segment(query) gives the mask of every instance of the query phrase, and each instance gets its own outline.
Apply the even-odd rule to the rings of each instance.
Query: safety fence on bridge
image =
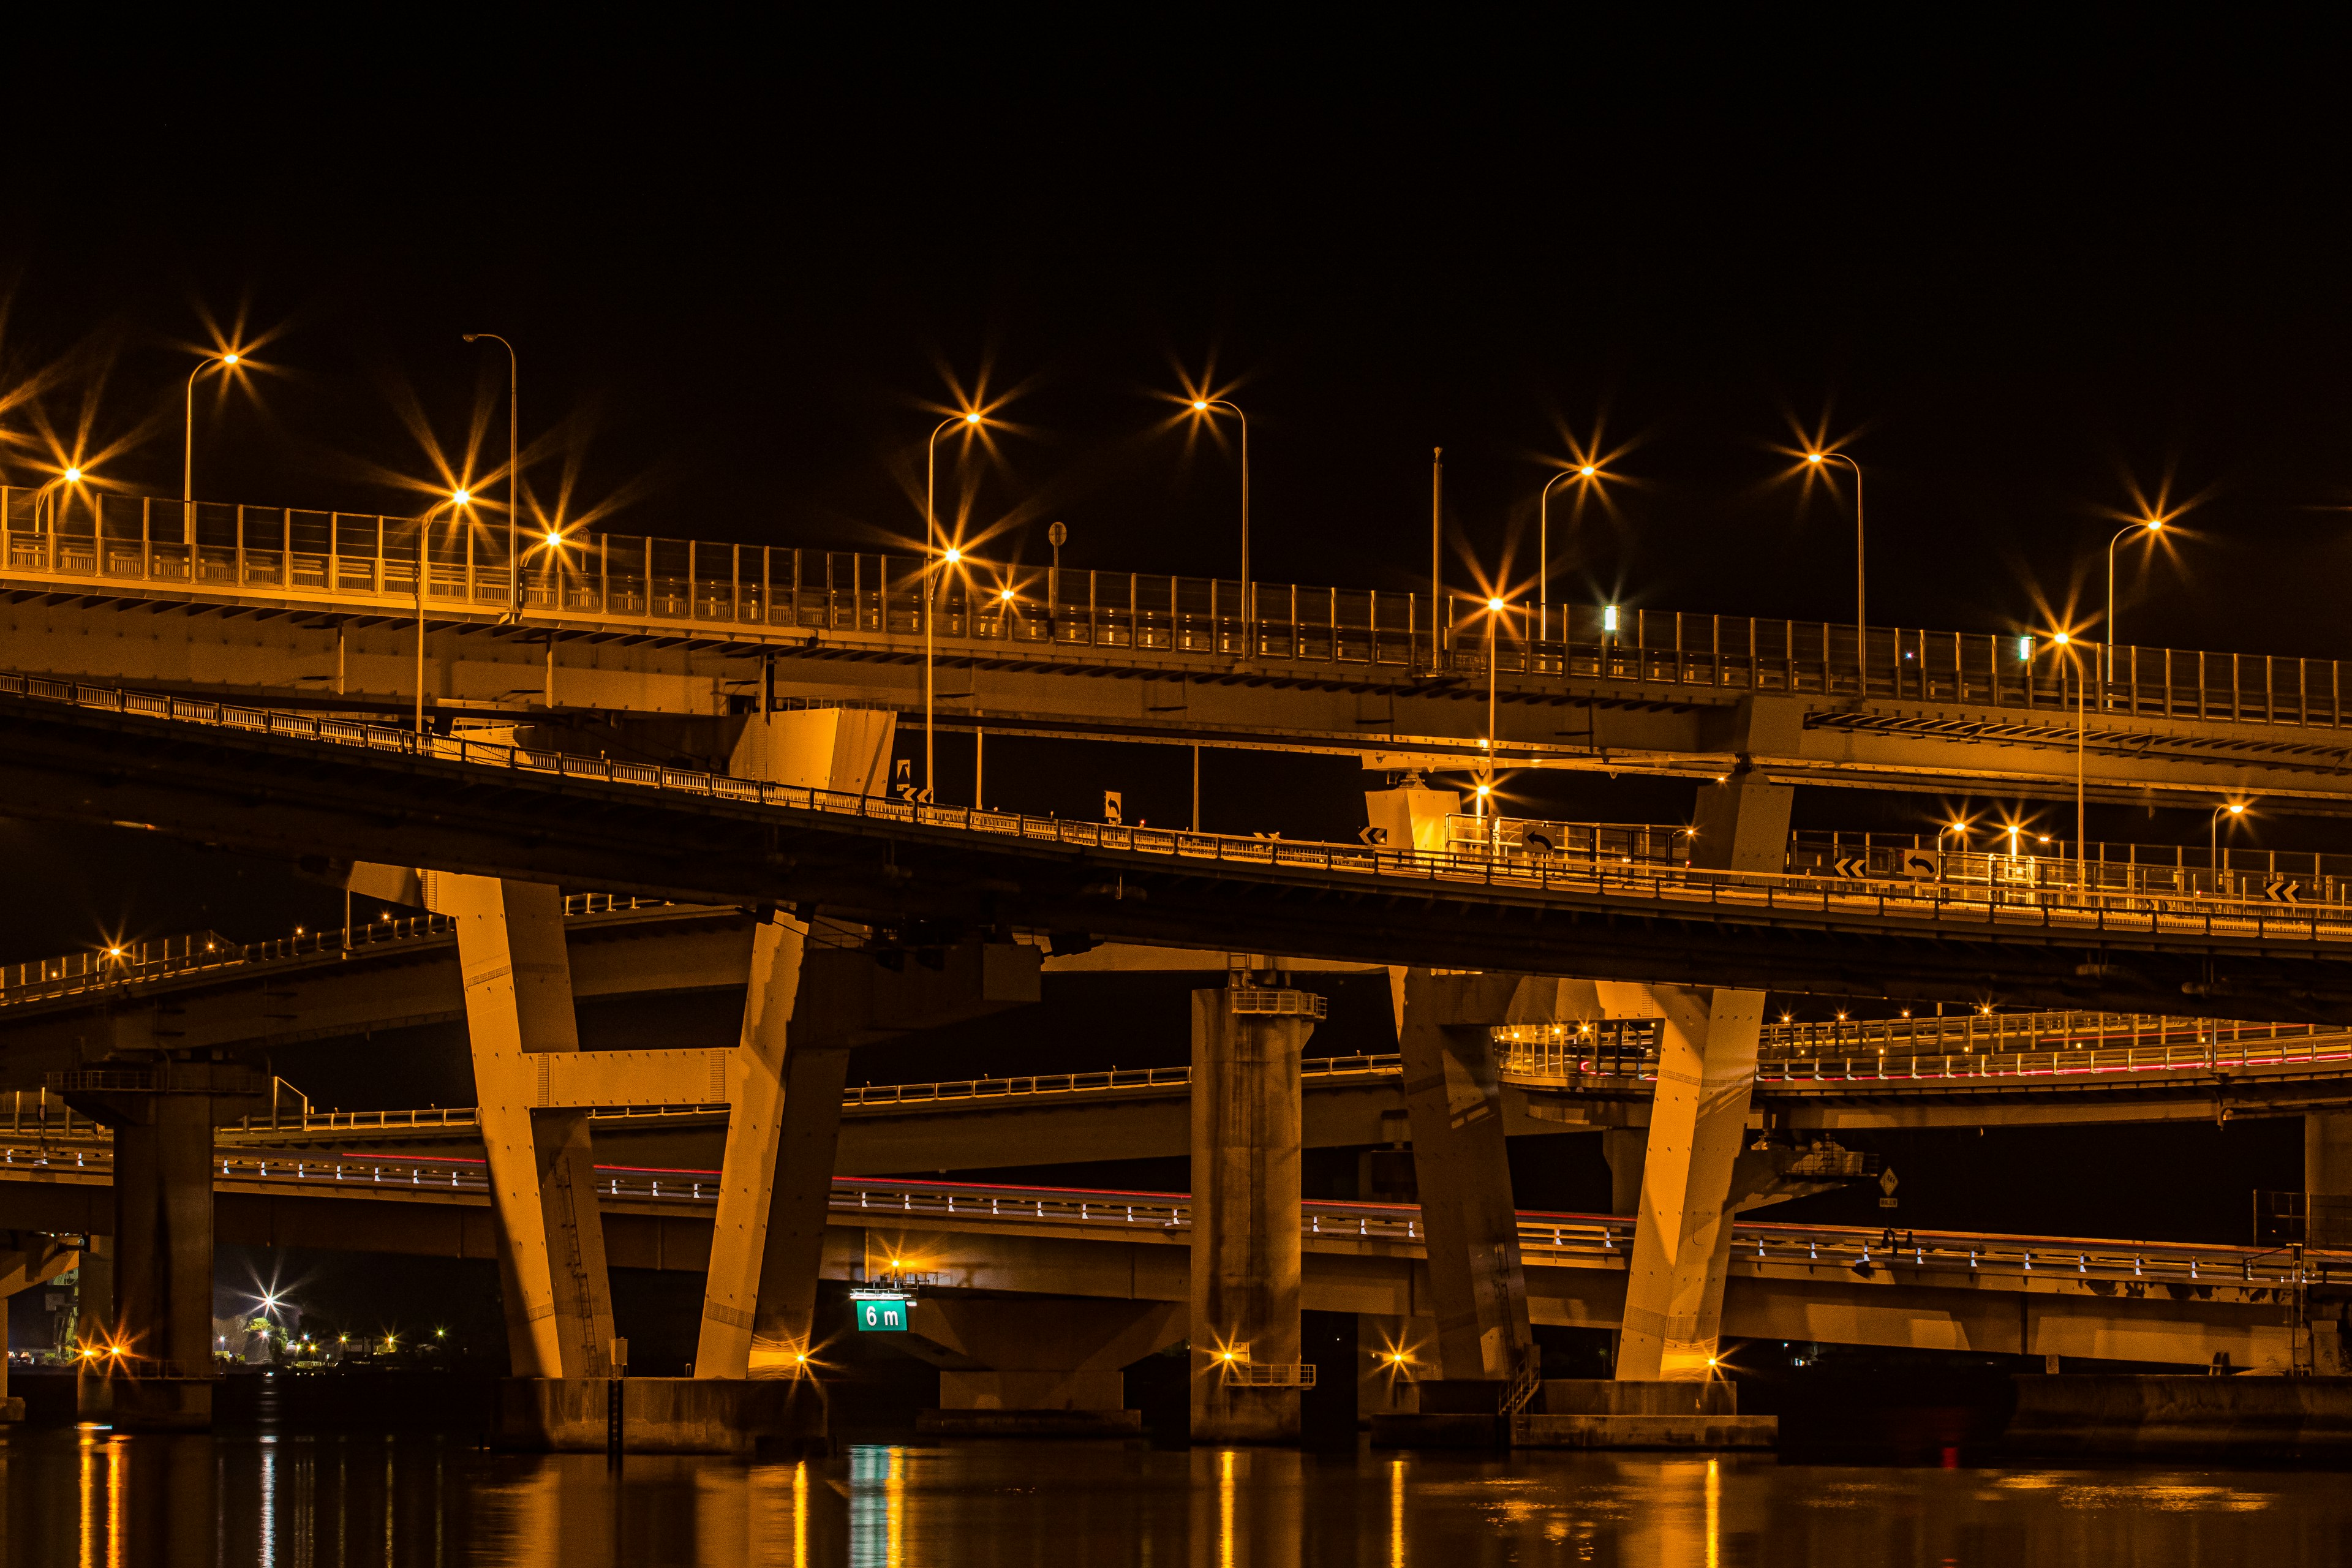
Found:
[[[1780,1026],[1760,1039],[1756,1081],[1759,1089],[1826,1084],[1933,1090],[1968,1085],[2099,1088],[2099,1080],[2134,1074],[2208,1074],[2261,1069],[2352,1075],[2352,1032],[2336,1026],[2247,1024],[2115,1015],[2042,1014],[1982,1017],[1983,1032],[1969,1037],[1958,1027],[1970,1020],[1885,1020],[1835,1026],[1853,1032],[1846,1040],[1821,1037],[1818,1026]],[[1501,1026],[1494,1030],[1501,1077],[1528,1086],[1572,1087],[1597,1081],[1650,1079],[1659,1069],[1654,1037],[1628,1049],[1618,1038],[1598,1040],[1571,1025]],[[1955,1028],[1897,1034],[1897,1028],[1949,1022]]]
[[[1881,1269],[1923,1283],[2029,1289],[2035,1279],[2102,1287],[2126,1280],[2193,1286],[2301,1287],[2352,1282],[2352,1251],[1769,1223],[1741,1219],[1734,1224],[1731,1258],[1741,1264],[1841,1268],[1866,1279]],[[954,1228],[1016,1232],[1034,1226],[1105,1239],[1153,1237],[1166,1241],[1190,1230],[1193,1209],[1188,1194],[838,1177],[832,1180],[829,1209],[837,1222],[891,1230],[901,1273],[928,1275],[952,1286],[952,1258],[927,1256],[925,1246]],[[324,1196],[490,1201],[487,1167],[481,1160],[376,1157],[350,1152],[299,1159],[231,1153],[219,1158],[216,1190],[311,1190]],[[1312,1251],[1364,1249],[1415,1257],[1427,1245],[1419,1205],[1310,1198],[1300,1205],[1301,1241]],[[1529,1266],[1622,1268],[1634,1243],[1635,1218],[1521,1210],[1517,1229],[1523,1258]],[[598,1202],[620,1210],[716,1207],[721,1173],[708,1170],[599,1167],[594,1177]],[[100,1149],[64,1154],[37,1146],[0,1144],[0,1181],[110,1176],[111,1156]]]
[[[439,915],[395,916],[387,911],[375,920],[342,928],[300,929],[289,936],[240,944],[210,931],[153,941],[106,943],[80,952],[0,966],[0,1005],[71,994],[140,982],[266,962],[340,953],[454,933],[455,921]],[[593,894],[572,894],[564,898],[564,913],[571,916],[668,906],[665,901]]]
[[[2339,661],[2133,647],[2114,649],[2020,632],[1967,633],[1777,619],[1518,600],[1491,613],[1485,595],[1445,590],[1435,629],[1421,594],[1086,570],[1063,572],[966,556],[956,562],[606,533],[530,526],[520,562],[509,562],[506,528],[459,510],[423,519],[108,494],[86,484],[0,488],[6,575],[82,589],[107,583],[283,598],[291,605],[498,616],[518,596],[524,611],[565,620],[698,628],[745,641],[815,630],[920,641],[929,624],[933,639],[1055,656],[1076,650],[1161,651],[1483,676],[1489,658],[1517,675],[1799,693],[1853,694],[2067,711],[2084,701],[2103,713],[2342,728],[2346,690]]]
[[[1346,879],[1410,882],[1448,895],[1603,902],[1661,915],[1822,920],[1971,936],[2029,933],[2202,943],[2222,941],[2352,947],[2352,911],[2189,894],[1882,880],[1651,866],[1503,859],[1414,848],[1307,842],[1087,822],[843,793],[403,730],[333,717],[278,711],[6,673],[0,676],[0,692],[106,711],[366,749],[375,752],[457,763],[542,778],[618,784],[692,797],[864,818],[914,828],[949,829],[997,840]]]

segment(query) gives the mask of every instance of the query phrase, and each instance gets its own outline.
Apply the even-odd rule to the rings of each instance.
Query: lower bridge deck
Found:
[[[1741,1222],[1735,1226],[1722,1331],[1731,1337],[2208,1365],[2221,1353],[2235,1366],[2284,1371],[2293,1363],[2295,1329],[2315,1293],[2352,1292],[2352,1252],[2295,1252],[2212,1244],[2047,1237]],[[927,1288],[1184,1302],[1189,1295],[1190,1204],[1186,1194],[845,1177],[834,1182],[823,1273],[837,1280],[918,1275]],[[230,1152],[215,1182],[220,1242],[250,1246],[493,1258],[497,1251],[483,1164],[468,1158],[278,1157]],[[1302,1205],[1302,1306],[1412,1321],[1432,1317],[1420,1210],[1414,1205],[1315,1200]],[[1523,1211],[1517,1220],[1532,1316],[1538,1324],[1617,1328],[1634,1223],[1626,1217]],[[613,1266],[698,1271],[707,1268],[717,1171],[601,1166],[596,1171],[608,1255]],[[91,1152],[57,1151],[43,1160],[0,1162],[0,1227],[105,1235],[112,1226],[111,1170]]]

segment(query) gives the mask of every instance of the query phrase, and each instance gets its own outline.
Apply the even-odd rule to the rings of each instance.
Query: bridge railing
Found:
[[[2352,1250],[2291,1249],[2197,1242],[2160,1242],[1735,1221],[1731,1255],[1734,1268],[1784,1266],[1811,1272],[1829,1263],[1866,1278],[1880,1269],[1928,1283],[1978,1284],[1984,1276],[2007,1276],[2012,1288],[2032,1289],[2032,1279],[2156,1280],[2193,1286],[2326,1284],[2352,1280]],[[831,1182],[831,1211],[898,1229],[908,1272],[939,1272],[938,1260],[922,1257],[923,1237],[898,1229],[912,1221],[989,1228],[1039,1224],[1132,1237],[1190,1229],[1190,1194],[837,1177]],[[343,1194],[488,1203],[487,1166],[483,1160],[378,1158],[352,1152],[296,1158],[230,1152],[220,1156],[216,1181],[233,1186],[289,1183]],[[1623,1268],[1633,1249],[1636,1221],[1627,1216],[1522,1211],[1517,1218],[1519,1244],[1529,1266]],[[1313,1248],[1414,1252],[1425,1244],[1418,1205],[1310,1198],[1300,1206],[1301,1239]],[[596,1167],[596,1194],[605,1202],[716,1205],[719,1172]],[[51,1177],[65,1162],[62,1152],[44,1146],[0,1142],[0,1180],[10,1168],[32,1167]],[[111,1169],[111,1151],[77,1151],[71,1163],[93,1176]]]
[[[2148,940],[2352,942],[2352,919],[2341,910],[2189,895],[2172,897],[2094,889],[2030,889],[1672,868],[1519,862],[1414,849],[1290,841],[1073,821],[854,795],[411,731],[312,714],[288,713],[16,675],[0,675],[0,691],[121,713],[207,724],[494,768],[656,788],[745,804],[863,817],[918,827],[985,833],[1063,847],[1421,883],[1444,893],[1478,888],[1483,898],[1562,898],[1651,906],[1657,913],[1770,918],[1776,913],[1978,934],[2029,931]]]
[[[454,921],[440,915],[395,916],[385,910],[375,920],[343,928],[300,929],[289,936],[240,944],[212,931],[97,948],[82,952],[0,967],[0,1006],[246,963],[344,952],[423,938],[444,937],[455,931]],[[667,901],[592,894],[571,894],[564,897],[564,914],[573,917],[644,908],[675,907]]]
[[[939,579],[919,558],[578,531],[551,547],[536,531],[518,567],[507,560],[505,527],[458,513],[433,520],[107,494],[82,486],[0,489],[6,575],[79,587],[109,581],[388,609],[497,614],[518,590],[525,609],[564,619],[710,626],[731,637],[818,630],[887,639],[933,637],[1055,655],[1068,649],[1160,650],[1334,665],[1380,665],[1464,678],[1486,674],[1489,620],[1484,595],[1446,593],[1433,629],[1429,602],[1413,592],[1257,583],[1097,570],[1058,572],[969,557]],[[1969,703],[2062,713],[2082,701],[2105,714],[2341,728],[2346,691],[2338,661],[2131,647],[2114,649],[2113,679],[2103,679],[2098,647],[2079,639],[2063,646],[2013,633],[1964,633],[1782,619],[1519,601],[1499,613],[1495,661],[1515,675]]]

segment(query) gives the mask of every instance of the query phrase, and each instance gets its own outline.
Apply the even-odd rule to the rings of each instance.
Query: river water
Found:
[[[2161,1468],[1896,1468],[1780,1464],[1770,1459],[1607,1454],[1477,1458],[1430,1455],[1156,1448],[1141,1443],[989,1443],[849,1446],[829,1458],[752,1462],[632,1456],[615,1471],[600,1457],[489,1454],[461,1437],[319,1436],[123,1436],[89,1427],[12,1432],[0,1439],[3,1565],[484,1565],[488,1568],[603,1568],[608,1564],[751,1565],[1160,1564],[1188,1568],[1405,1568],[1558,1563],[1729,1568],[1748,1564],[2116,1564],[2290,1568],[2352,1562],[2352,1488],[2333,1472]]]

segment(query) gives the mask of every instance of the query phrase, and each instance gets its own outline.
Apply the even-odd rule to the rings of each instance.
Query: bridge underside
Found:
[[[1858,916],[1780,917],[1727,904],[1628,905],[1286,867],[1179,859],[1024,840],[994,843],[970,832],[665,794],[0,698],[0,792],[45,816],[145,827],[296,861],[325,856],[554,882],[566,888],[712,903],[785,905],[897,931],[991,931],[1014,927],[1158,944],[1353,961],[1940,1002],[2298,1021],[2352,1022],[2352,965],[2315,957],[2305,942],[2138,936],[2033,927],[1913,933]]]
[[[1806,1267],[1733,1258],[1726,1289],[1721,1331],[1733,1338],[2209,1365],[2222,1352],[2234,1366],[2284,1370],[2293,1348],[2281,1289],[2228,1283],[2194,1287],[2071,1280],[2063,1268],[2031,1277],[1987,1272],[1958,1282],[1883,1262],[1864,1279],[1842,1262]],[[1138,1240],[1060,1232],[1053,1225],[991,1231],[977,1224],[849,1222],[836,1213],[824,1231],[823,1278],[842,1282],[871,1276],[887,1257],[912,1258],[951,1289],[1185,1303],[1189,1292],[1189,1236],[1146,1226]],[[222,1191],[217,1196],[217,1240],[241,1246],[495,1260],[498,1225],[486,1199],[469,1194],[359,1198]],[[1335,1237],[1307,1237],[1303,1259],[1302,1308],[1415,1321],[1433,1318],[1427,1268],[1416,1249]],[[710,1219],[686,1207],[621,1199],[604,1208],[605,1257],[613,1267],[701,1272],[709,1266]],[[1534,1257],[1526,1265],[1528,1314],[1539,1325],[1616,1330],[1623,1304],[1622,1268],[1549,1266]],[[111,1190],[103,1184],[0,1181],[0,1227],[104,1236],[112,1223]]]

